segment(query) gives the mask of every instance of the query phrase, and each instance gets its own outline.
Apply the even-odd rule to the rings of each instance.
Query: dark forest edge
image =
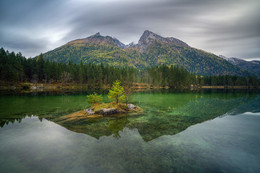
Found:
[[[223,75],[221,76],[200,76],[191,73],[182,67],[161,65],[148,68],[141,70],[130,67],[116,67],[103,64],[93,64],[89,63],[85,64],[81,63],[77,64],[70,62],[67,64],[48,61],[49,60],[44,60],[42,54],[35,58],[26,58],[20,53],[16,54],[5,50],[1,47],[0,52],[0,89],[14,89],[18,88],[23,90],[30,89],[46,88],[51,90],[54,89],[82,89],[99,88],[106,89],[111,87],[112,83],[116,80],[120,80],[125,85],[131,85],[135,88],[163,88],[186,89],[215,88],[259,88],[260,84],[260,79],[254,76],[246,76],[248,77]]]

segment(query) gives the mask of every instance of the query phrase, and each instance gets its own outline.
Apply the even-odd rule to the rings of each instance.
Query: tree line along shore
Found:
[[[74,64],[70,62],[59,63],[46,60],[40,55],[36,58],[26,58],[20,53],[9,52],[1,48],[0,51],[0,90],[29,90],[40,90],[79,89],[101,88],[102,89],[110,88],[112,84],[115,80],[120,80],[123,85],[130,85],[134,88],[141,89],[164,88],[185,89],[216,88],[231,88],[246,89],[259,88],[260,84],[260,79],[255,76],[232,76],[228,75],[210,76],[202,76],[188,72],[187,70],[179,66],[170,65],[170,66],[163,65],[151,67],[144,69],[138,69],[125,66],[125,67],[110,66],[105,64],[100,64],[86,63]]]

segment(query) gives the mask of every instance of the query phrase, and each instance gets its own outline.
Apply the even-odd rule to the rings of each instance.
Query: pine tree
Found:
[[[88,95],[87,98],[87,102],[93,105],[93,104],[100,103],[102,100],[103,99],[101,95],[97,95],[97,93],[93,93],[95,94]]]
[[[108,94],[108,98],[112,100],[115,100],[117,104],[120,102],[122,102],[125,98],[124,92],[124,88],[121,86],[121,82],[118,80],[116,80],[113,84],[112,88],[110,89]]]

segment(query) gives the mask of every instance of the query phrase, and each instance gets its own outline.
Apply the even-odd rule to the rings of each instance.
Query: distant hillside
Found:
[[[247,61],[237,58],[233,57],[229,58],[223,56],[219,56],[222,57],[224,59],[225,59],[232,64],[238,67],[247,71],[256,76],[260,76],[260,61],[255,60],[251,61]]]
[[[122,43],[117,39],[109,36],[102,36],[98,33],[89,37],[72,41],[58,48],[43,54],[44,59],[52,61],[68,63],[70,61],[77,63],[81,62],[85,63],[89,62],[94,63],[101,63],[117,66],[128,66],[141,69],[158,65],[165,64],[169,66],[172,65],[178,65],[184,67],[189,71],[201,75],[247,75],[247,72],[225,60],[213,54],[197,49],[191,47],[182,41],[172,37],[163,37],[146,30],[141,37],[138,44],[132,44],[126,45]]]

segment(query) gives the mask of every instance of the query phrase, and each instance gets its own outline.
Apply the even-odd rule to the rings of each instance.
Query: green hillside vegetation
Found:
[[[168,66],[174,65],[183,67],[190,72],[199,75],[207,76],[208,75],[234,75],[245,76],[249,74],[247,71],[241,69],[221,58],[213,54],[197,49],[187,46],[176,45],[175,43],[165,42],[155,39],[150,39],[149,44],[145,45],[147,47],[145,51],[140,51],[140,44],[127,48],[121,48],[114,42],[112,37],[107,36],[105,37],[99,35],[96,35],[83,39],[72,41],[58,48],[43,54],[43,58],[50,61],[65,63],[72,62],[78,64],[82,61],[85,64],[90,63],[99,64],[103,63],[111,66],[122,67],[126,66],[135,68],[139,70],[164,64]]]
[[[16,54],[13,52],[10,53],[2,48],[0,50],[0,81],[6,81],[14,83],[17,82],[31,82],[36,83],[40,82],[47,83],[57,82],[68,83],[78,83],[87,84],[91,87],[99,88],[105,85],[110,85],[114,81],[118,79],[124,81],[134,82],[136,74],[136,70],[132,68],[128,67],[124,67],[120,68],[101,64],[98,65],[89,63],[85,64],[81,63],[79,64],[75,64],[71,62],[67,63],[62,63],[52,62],[43,59],[42,54],[36,58],[31,58],[27,59],[23,57],[21,53]]]
[[[64,63],[72,62],[78,64],[82,61],[84,64],[89,63],[93,63],[98,64],[102,63],[113,66],[122,67],[124,66],[135,67],[136,62],[135,60],[130,58],[130,57],[135,54],[130,51],[129,52],[119,48],[115,45],[102,45],[90,43],[86,43],[88,44],[67,44],[45,54],[43,54],[44,59],[46,59],[52,61]]]
[[[172,65],[177,65],[183,67],[189,71],[196,74],[205,76],[206,75],[245,75],[249,73],[242,73],[244,71],[226,61],[220,58],[213,54],[200,50],[189,47],[179,47],[169,44],[162,43],[158,42],[155,42],[149,46],[146,53],[143,55],[147,58],[143,61],[150,61],[149,67],[150,66],[160,65],[164,64],[169,66]]]
[[[83,61],[79,64],[75,64],[70,61],[69,63],[62,63],[52,62],[48,60],[44,60],[42,55],[40,55],[36,58],[24,58],[21,53],[16,54],[13,52],[9,52],[1,48],[0,51],[0,84],[28,82],[37,83],[69,83],[86,84],[91,88],[101,88],[105,86],[112,86],[112,81],[120,80],[123,85],[130,85],[134,83],[145,83],[160,87],[167,87],[179,89],[194,87],[198,88],[203,85],[214,85],[237,86],[248,86],[256,87],[260,86],[260,80],[252,76],[243,77],[239,76],[231,76],[227,75],[221,76],[209,76],[204,77],[191,73],[183,67],[171,65],[172,66],[163,65],[146,68],[141,70],[131,67],[117,67],[108,65],[91,63],[83,64]]]

